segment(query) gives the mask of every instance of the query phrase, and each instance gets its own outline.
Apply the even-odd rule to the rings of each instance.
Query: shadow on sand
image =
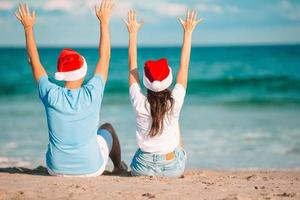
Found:
[[[0,168],[0,173],[4,173],[17,174],[27,174],[34,175],[49,176],[48,171],[47,173],[47,168],[42,166],[38,166],[37,168],[31,169],[23,167],[14,167]]]
[[[20,174],[38,175],[41,176],[50,176],[48,172],[46,167],[42,166],[39,166],[33,169],[21,167],[14,167],[0,168],[0,173]],[[128,177],[132,176],[129,174],[131,173],[127,171],[123,171],[118,173],[112,173],[112,172],[105,170],[107,171],[104,171],[103,175],[112,176]]]

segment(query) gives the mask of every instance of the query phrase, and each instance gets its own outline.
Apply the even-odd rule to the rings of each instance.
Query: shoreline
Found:
[[[11,167],[13,168],[0,168],[0,200],[5,199],[168,199],[196,199],[224,199],[224,200],[237,199],[300,199],[300,170],[232,170],[208,170],[196,169],[186,171],[183,178],[143,177],[131,177],[127,174],[117,175],[113,175],[107,171],[101,176],[93,178],[74,178],[52,177],[48,175],[45,168],[40,166],[34,169]]]

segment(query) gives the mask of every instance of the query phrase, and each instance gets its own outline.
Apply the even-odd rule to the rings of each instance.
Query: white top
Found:
[[[130,86],[129,90],[131,103],[134,109],[136,117],[136,126],[137,128],[136,133],[136,137],[138,146],[142,151],[154,153],[165,154],[172,152],[179,144],[180,139],[179,118],[180,113],[184,100],[186,89],[180,84],[176,84],[172,92],[172,97],[174,98],[174,102],[173,109],[166,114],[163,123],[164,126],[160,135],[157,135],[151,138],[148,134],[151,128],[152,122],[150,111],[150,106],[147,100],[147,97],[143,94],[139,84],[135,83]]]

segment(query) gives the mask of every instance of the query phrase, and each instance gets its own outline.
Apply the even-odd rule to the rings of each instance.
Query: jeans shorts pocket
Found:
[[[167,163],[163,166],[161,168],[162,173],[164,176],[171,177],[180,177],[183,173],[184,172],[184,168],[185,168],[180,159],[179,159],[175,157],[173,161],[169,163]]]
[[[153,176],[154,174],[152,166],[152,164],[149,159],[148,161],[147,159],[148,158],[144,156],[142,152],[138,150],[134,156],[131,163],[130,168],[131,166],[131,174],[134,176]]]

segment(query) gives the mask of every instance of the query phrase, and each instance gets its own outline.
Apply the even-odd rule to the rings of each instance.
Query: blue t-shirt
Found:
[[[48,168],[57,173],[74,175],[95,173],[103,164],[103,159],[100,153],[99,147],[96,139],[99,126],[99,118],[100,110],[105,84],[101,76],[96,74],[88,83],[77,89],[68,89],[57,85],[49,81],[47,76],[41,77],[39,81],[39,95],[45,107],[48,127],[49,139],[48,149],[46,155],[46,163]]]

